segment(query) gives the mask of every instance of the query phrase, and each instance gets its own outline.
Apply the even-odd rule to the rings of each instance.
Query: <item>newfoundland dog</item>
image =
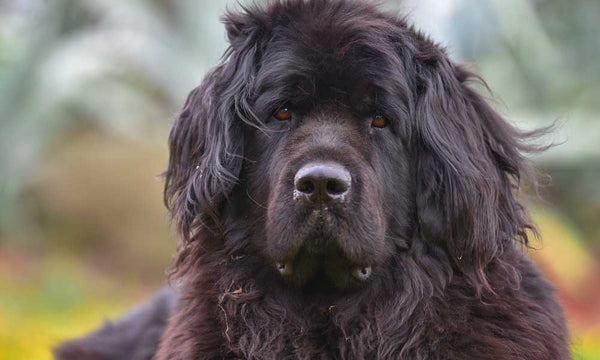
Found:
[[[165,199],[182,241],[172,271],[173,289],[163,290],[147,305],[81,339],[70,341],[55,350],[58,359],[152,359],[161,360],[240,359],[503,359],[554,360],[570,358],[565,320],[552,288],[525,254],[532,225],[518,196],[522,182],[531,179],[523,153],[539,150],[526,141],[539,133],[520,132],[498,115],[468,83],[479,81],[477,75],[450,60],[444,50],[407,23],[362,0],[281,0],[225,14],[224,21],[230,45],[223,59],[190,94],[170,133],[170,159],[166,174]]]

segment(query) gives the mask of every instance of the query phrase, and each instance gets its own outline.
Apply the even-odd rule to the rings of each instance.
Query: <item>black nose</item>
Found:
[[[340,164],[334,163],[311,163],[304,166],[296,173],[294,181],[295,188],[294,193],[294,198],[307,200],[313,203],[318,204],[344,200],[349,191],[351,183],[351,176],[348,170]]]

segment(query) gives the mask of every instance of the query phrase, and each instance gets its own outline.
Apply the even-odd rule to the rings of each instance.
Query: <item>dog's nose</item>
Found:
[[[340,202],[344,200],[349,191],[351,183],[351,176],[348,170],[342,165],[335,163],[311,163],[304,166],[296,173],[294,181],[294,198],[307,200],[315,204],[322,204],[336,201]]]

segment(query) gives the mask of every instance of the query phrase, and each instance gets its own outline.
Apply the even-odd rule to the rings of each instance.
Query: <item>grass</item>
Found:
[[[90,273],[83,264],[64,256],[53,256],[39,264],[31,264],[31,258],[25,261],[10,259],[0,255],[0,259],[3,264],[0,268],[0,350],[0,360],[43,360],[52,359],[51,349],[63,340],[80,335],[95,328],[105,320],[117,317],[128,308],[144,298],[143,290],[132,291],[127,289],[120,289],[108,279]]]

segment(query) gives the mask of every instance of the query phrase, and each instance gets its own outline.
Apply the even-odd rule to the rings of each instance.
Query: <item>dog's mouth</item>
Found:
[[[316,284],[327,288],[346,289],[357,287],[367,282],[371,278],[373,270],[371,265],[352,258],[334,244],[328,242],[328,245],[316,252],[313,246],[304,246],[294,255],[274,263],[276,269],[284,279],[299,286],[316,286]]]
[[[294,239],[288,243],[287,248],[278,248],[279,256],[272,257],[274,267],[281,277],[290,283],[305,288],[316,288],[326,291],[358,288],[368,283],[373,277],[373,257],[366,253],[361,255],[363,249],[355,244],[356,240],[353,234],[347,232],[349,228],[347,209],[339,204],[324,204],[320,206],[304,207],[296,214],[299,226],[288,237]]]

